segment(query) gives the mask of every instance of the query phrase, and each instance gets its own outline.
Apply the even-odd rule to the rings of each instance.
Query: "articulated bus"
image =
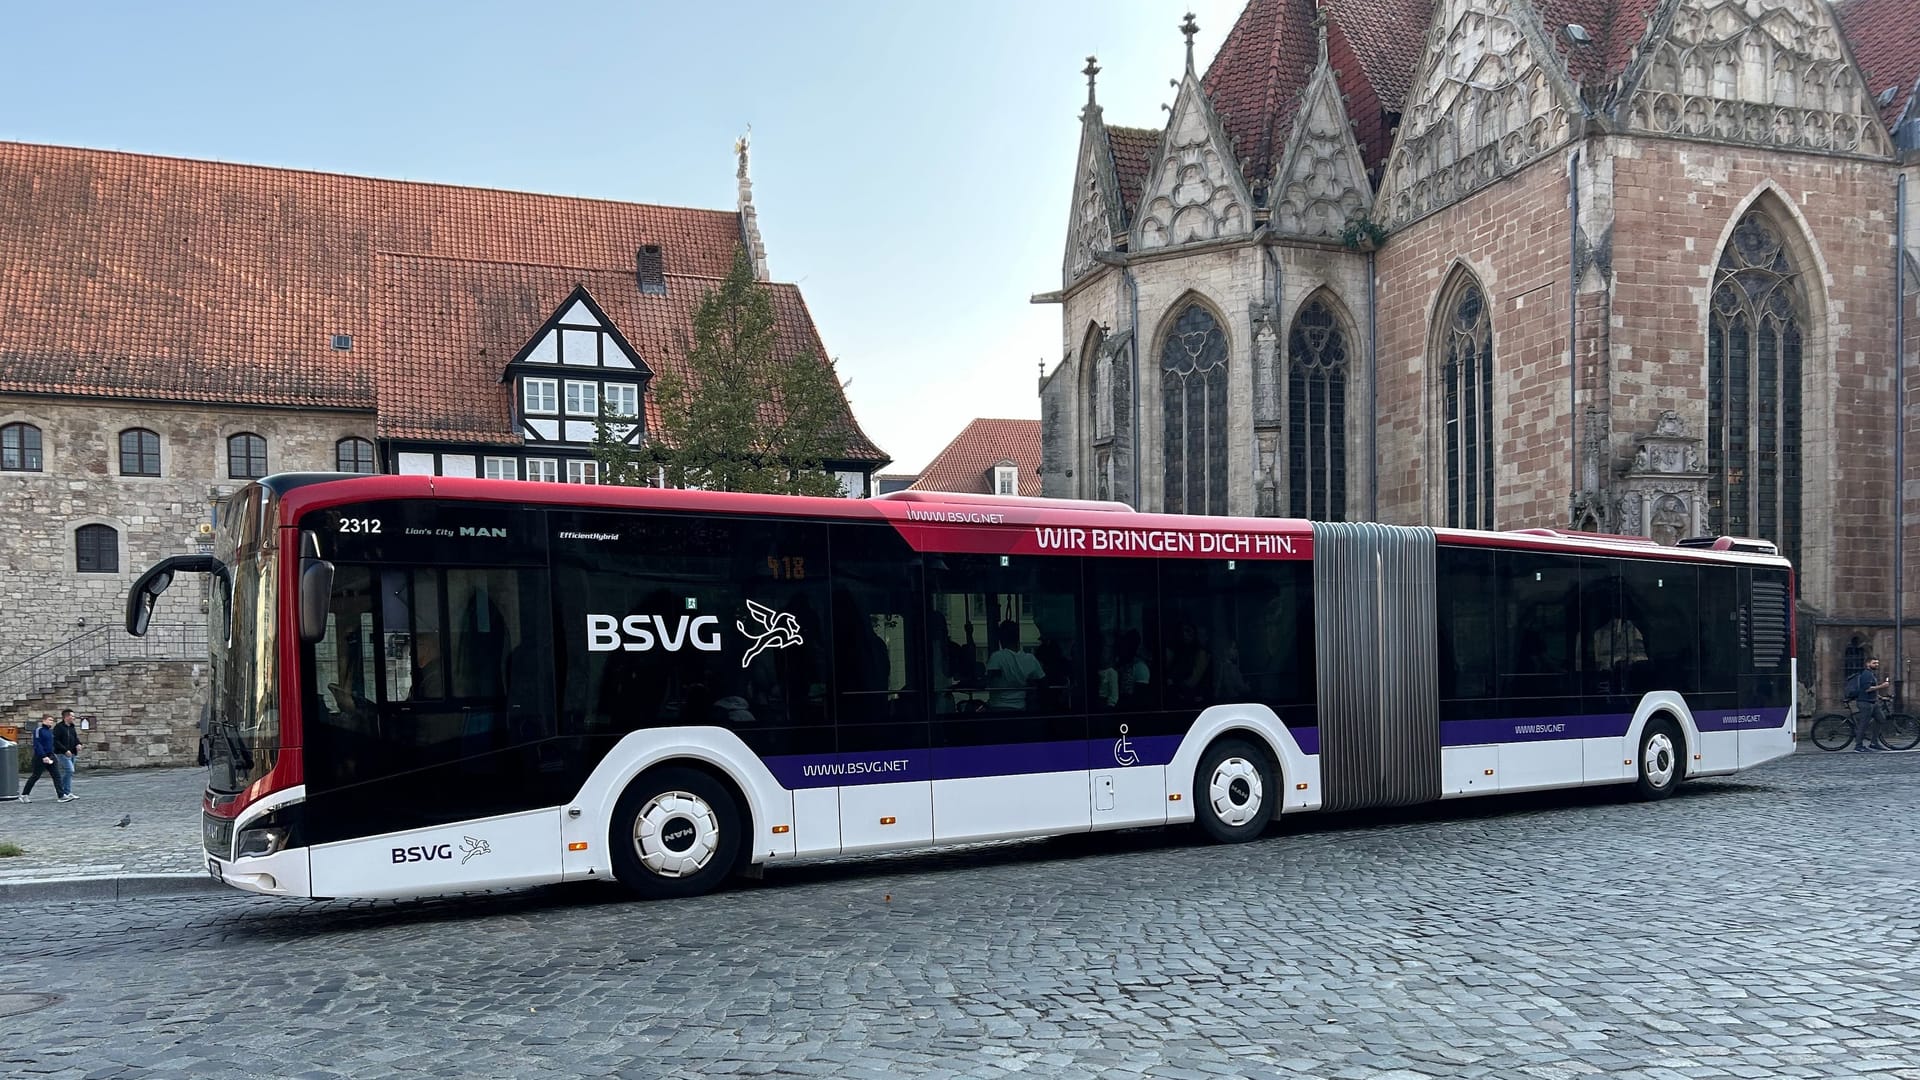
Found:
[[[234,887],[281,896],[394,897],[579,880],[612,880],[646,897],[691,896],[767,864],[950,843],[1189,823],[1221,843],[1255,839],[1277,815],[1607,783],[1660,799],[1688,778],[1732,773],[1791,753],[1796,739],[1792,568],[1764,541],[1704,539],[1673,546],[1543,530],[1502,533],[1361,524],[1143,514],[1113,503],[920,493],[842,500],[412,476],[284,475],[249,484],[224,504],[213,554],[173,556],[148,570],[128,596],[127,629],[141,634],[161,593],[178,573],[210,574],[212,693],[204,835],[208,871]]]

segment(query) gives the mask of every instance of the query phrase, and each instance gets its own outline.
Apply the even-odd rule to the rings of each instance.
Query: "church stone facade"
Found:
[[[1151,511],[1277,515],[1503,529],[1559,527],[1673,540],[1707,533],[1766,537],[1799,566],[1802,674],[1826,703],[1865,654],[1894,658],[1894,551],[1904,546],[1904,621],[1920,616],[1920,465],[1909,454],[1896,484],[1896,445],[1920,410],[1920,214],[1919,0],[1386,0],[1252,0],[1203,74],[1194,68],[1189,16],[1186,61],[1163,128],[1108,126],[1097,98],[1099,64],[1091,57],[1060,289],[1035,297],[1062,307],[1063,360],[1041,380],[1044,488],[1048,495],[1119,499]]]

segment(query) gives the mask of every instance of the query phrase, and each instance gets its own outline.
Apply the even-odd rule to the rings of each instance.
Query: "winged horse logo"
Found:
[[[760,628],[759,632],[748,629],[741,621],[736,621],[736,628],[754,642],[742,658],[742,669],[746,668],[760,653],[768,649],[777,649],[804,643],[797,620],[793,615],[780,612],[749,599],[745,601],[750,614]]]

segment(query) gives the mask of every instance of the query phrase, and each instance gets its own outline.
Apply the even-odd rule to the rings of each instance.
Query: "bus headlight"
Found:
[[[270,827],[257,827],[244,830],[239,835],[235,853],[235,858],[271,855],[285,848],[288,837],[288,830],[284,828]]]

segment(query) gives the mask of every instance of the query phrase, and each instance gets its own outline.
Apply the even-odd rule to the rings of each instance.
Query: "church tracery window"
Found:
[[[1493,529],[1494,517],[1492,330],[1487,302],[1479,285],[1470,278],[1439,311],[1439,403],[1445,475],[1446,524],[1450,527]]]
[[[1177,318],[1162,347],[1164,510],[1169,513],[1222,514],[1227,511],[1227,341],[1216,319],[1199,303],[1189,303]]]
[[[1349,369],[1346,338],[1332,309],[1320,297],[1310,300],[1295,317],[1288,348],[1288,461],[1291,516],[1326,521],[1346,520],[1346,382]]]
[[[1708,526],[1712,534],[1760,537],[1774,541],[1786,557],[1798,561],[1801,531],[1801,380],[1807,306],[1800,279],[1778,227],[1763,211],[1751,210],[1742,216],[1719,260],[1709,314],[1708,371]]]

